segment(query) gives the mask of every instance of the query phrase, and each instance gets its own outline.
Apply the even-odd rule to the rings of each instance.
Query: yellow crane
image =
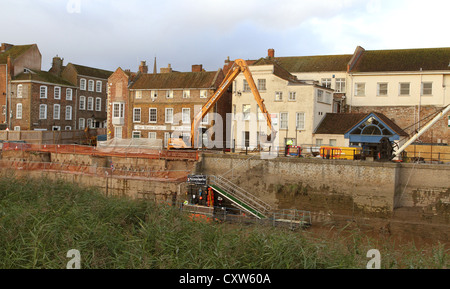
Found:
[[[176,149],[195,148],[196,144],[198,144],[198,131],[199,125],[202,120],[211,109],[219,100],[224,94],[236,78],[242,71],[258,105],[267,122],[268,127],[272,133],[268,136],[268,140],[275,138],[276,132],[273,127],[270,115],[266,108],[263,100],[260,95],[249,68],[245,60],[241,59],[237,59],[231,68],[215,93],[204,105],[199,113],[195,116],[192,125],[191,123],[190,144],[186,144],[181,138],[169,138],[168,149]]]

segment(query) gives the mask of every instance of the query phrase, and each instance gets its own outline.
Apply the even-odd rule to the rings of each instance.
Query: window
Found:
[[[322,82],[322,86],[329,88],[331,88],[331,78],[323,78],[321,82]]]
[[[133,122],[137,123],[141,122],[141,108],[134,108],[133,111]]]
[[[174,94],[173,90],[170,90],[166,91],[166,98],[173,99]]]
[[[123,118],[124,116],[124,103],[113,103],[113,118]]]
[[[54,99],[61,99],[61,87],[54,87]]]
[[[276,92],[275,93],[275,101],[281,101],[283,100],[283,96],[282,92],[278,92],[280,91]]]
[[[101,111],[102,105],[102,99],[99,97],[98,96],[95,100],[95,111]]]
[[[296,92],[289,92],[289,99],[287,100],[292,101],[296,101]]]
[[[142,99],[142,92],[143,91],[140,90],[136,91],[135,97],[137,98],[135,99]]]
[[[39,118],[40,120],[44,120],[47,119],[47,105],[45,104],[41,104],[39,108]]]
[[[286,112],[281,112],[280,115],[280,129],[288,129],[288,113]]]
[[[327,92],[329,91],[325,92],[325,98],[324,102],[330,104],[332,103],[332,96],[331,92]]]
[[[158,96],[158,92],[156,90],[152,90],[154,91],[151,91],[151,98],[157,98]],[[173,99],[173,95],[172,93],[172,97]]]
[[[422,95],[432,95],[433,93],[433,83],[431,82],[423,82],[422,85]]]
[[[73,98],[73,90],[69,88],[67,89],[66,90],[66,100],[70,100],[70,102]]]
[[[190,113],[190,108],[182,108],[182,123],[185,124],[189,124],[191,122]]]
[[[165,132],[164,135],[164,147],[167,147],[168,145],[169,138],[171,138],[171,133],[169,132]]]
[[[101,94],[102,90],[102,81],[96,81],[96,92],[100,92]]]
[[[400,93],[399,91],[399,95],[404,96],[409,96],[410,94],[410,83],[400,83],[399,87]]]
[[[166,108],[165,111],[165,123],[173,123],[173,108]]]
[[[19,126],[14,126],[14,131],[20,131],[21,129],[21,127]]]
[[[132,137],[133,139],[137,139],[141,138],[141,132],[139,131],[133,131],[132,133]]]
[[[335,139],[330,139],[330,146],[336,146],[337,142],[337,140]]]
[[[40,89],[40,98],[42,99],[46,99],[47,97],[47,86],[41,86]]]
[[[248,80],[243,80],[243,91],[245,92],[250,91],[250,87],[247,81]]]
[[[87,106],[87,110],[93,111],[94,109],[94,98],[92,97],[88,97]]]
[[[336,89],[335,89],[337,93],[345,93],[346,87],[346,82],[345,78],[339,78],[337,79],[336,80]]]
[[[80,90],[86,90],[86,79],[80,79]]]
[[[61,129],[61,127],[59,126],[52,126],[52,131],[60,131]]]
[[[356,83],[355,86],[355,96],[365,96],[365,83]]]
[[[79,110],[85,110],[86,108],[86,97],[84,96],[80,96]]]
[[[22,108],[23,108],[21,103],[18,103],[16,107],[16,119],[22,119]]]
[[[183,90],[183,98],[190,98],[190,90]]]
[[[208,91],[206,90],[200,90],[200,98],[207,98],[208,96]]]
[[[86,127],[87,126],[89,128],[93,128],[93,120],[89,118],[90,119],[87,119]]]
[[[243,120],[250,120],[251,107],[252,106],[248,104],[244,104],[242,110],[243,116]]]
[[[88,83],[88,91],[94,91],[94,81],[93,80],[89,80]]]
[[[262,91],[266,90],[266,79],[258,79],[258,90]]]
[[[23,85],[21,84],[17,86],[17,98],[22,98],[23,96]]]
[[[80,130],[84,130],[86,126],[85,125],[85,120],[84,118],[80,118],[79,121],[79,128]]]
[[[156,139],[157,135],[156,136],[156,132],[149,132],[148,134],[148,138],[151,139]]]
[[[123,135],[122,134],[122,126],[117,126],[119,127],[115,127],[114,130],[114,134],[115,138],[122,139]]]
[[[323,139],[316,139],[316,146],[322,146],[323,142]]]
[[[72,106],[66,106],[65,119],[66,120],[72,120],[72,110],[73,112]]]
[[[202,120],[202,122],[200,123],[204,124],[208,124],[209,122],[209,114],[206,114]]]
[[[317,101],[320,102],[324,102],[324,91],[322,90],[317,90]]]
[[[305,113],[303,112],[297,112],[296,115],[296,130],[304,130],[305,128]]]
[[[72,129],[72,127],[70,126],[65,126],[65,131],[71,131]]]
[[[388,83],[378,83],[377,86],[377,95],[380,96],[387,96],[388,94]]]
[[[53,119],[55,120],[59,120],[60,118],[60,105],[58,104],[54,104],[53,109]]]
[[[149,123],[157,123],[157,108],[149,108]]]

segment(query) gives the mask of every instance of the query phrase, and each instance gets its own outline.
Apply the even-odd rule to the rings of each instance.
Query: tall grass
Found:
[[[304,232],[291,232],[269,227],[253,226],[232,226],[225,224],[195,222],[175,208],[150,202],[107,197],[95,190],[60,181],[28,179],[17,179],[10,176],[0,178],[0,268],[43,268],[54,269],[65,268],[69,259],[65,256],[70,249],[78,249],[81,254],[81,267],[85,269],[94,268],[218,269],[286,269],[309,268],[364,268],[369,260],[366,256],[367,251],[380,245],[357,232],[336,239],[320,238]],[[449,263],[448,252],[443,245],[431,248],[425,253],[412,247],[404,248],[400,251],[389,246],[381,245],[382,268],[448,268]]]

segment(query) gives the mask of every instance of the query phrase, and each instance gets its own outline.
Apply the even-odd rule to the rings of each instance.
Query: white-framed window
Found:
[[[156,132],[149,132],[148,134],[148,138],[151,139],[155,140],[157,136]]]
[[[337,140],[335,139],[330,139],[329,142],[330,146],[336,146],[337,144]]]
[[[54,99],[58,99],[57,100],[61,99],[61,87],[54,87]]]
[[[71,101],[73,98],[73,90],[71,88],[67,88],[66,91],[66,100],[67,100]]]
[[[86,90],[86,79],[82,79],[84,78],[80,79],[80,90]]]
[[[45,104],[41,104],[39,107],[39,118],[40,120],[44,120],[47,119],[47,105]]]
[[[201,124],[208,124],[209,122],[209,114],[206,114],[203,119],[202,118]]]
[[[208,90],[200,90],[200,98],[207,98],[208,96]]]
[[[332,96],[331,92],[327,91],[325,93],[325,103],[331,104],[333,99]]]
[[[59,120],[60,118],[60,105],[58,104],[54,104],[53,107],[53,119],[55,120]]]
[[[377,86],[377,96],[387,96],[388,94],[388,83],[378,83]]]
[[[190,110],[190,108],[182,108],[182,122],[183,124],[187,124],[191,123]]]
[[[422,95],[426,96],[427,94],[428,96],[433,94],[433,83],[431,82],[422,82],[422,86],[421,89]]]
[[[142,97],[143,91],[141,90],[137,90],[135,93],[135,98],[138,99],[142,99]]]
[[[190,98],[190,90],[183,90],[183,98]]]
[[[265,91],[266,89],[266,79],[258,79],[258,90],[261,91]]]
[[[141,108],[134,108],[133,111],[133,122],[136,123],[140,123],[141,121]]]
[[[88,91],[94,91],[94,80],[89,80],[88,83]]]
[[[243,120],[250,120],[251,109],[251,105],[249,104],[243,104],[242,109],[243,116]]]
[[[316,146],[322,146],[323,142],[323,139],[316,139]]]
[[[80,130],[84,130],[86,127],[86,122],[84,118],[80,118],[79,121],[79,128]]]
[[[156,90],[152,90],[151,93],[151,98],[157,98],[158,96],[158,91]],[[172,96],[173,98],[173,93]]]
[[[123,103],[122,103],[117,102],[113,103],[113,118],[123,118],[124,116],[124,112],[125,104]]]
[[[344,78],[337,78],[336,81],[336,89],[335,89],[337,93],[345,93],[346,91],[346,79]]]
[[[409,96],[410,94],[410,83],[400,83],[399,86],[399,95],[402,96]]]
[[[320,102],[324,102],[324,91],[322,90],[317,90],[317,101]]]
[[[283,93],[279,91],[276,91],[275,94],[275,101],[282,101],[283,99]]]
[[[321,79],[322,86],[326,87],[327,88],[331,88],[331,82],[332,82],[331,78],[322,78],[322,81]]]
[[[16,119],[22,119],[23,109],[22,103],[18,103],[16,106]]]
[[[21,127],[19,126],[14,126],[14,131],[20,131],[21,129]]]
[[[94,98],[92,97],[88,97],[87,104],[87,110],[93,111],[94,109]]]
[[[61,127],[59,126],[52,126],[52,131],[61,131]]]
[[[365,85],[366,87],[365,83],[355,83],[355,96],[365,96]]]
[[[79,109],[80,110],[85,110],[86,108],[86,97],[84,96],[80,96]]]
[[[100,92],[101,94],[102,90],[102,81],[96,81],[96,92]]]
[[[66,106],[65,119],[66,120],[72,120],[72,110],[73,112],[72,106]]]
[[[288,129],[288,112],[280,112],[280,129]]]
[[[169,132],[165,132],[164,135],[164,147],[167,147],[168,145],[169,140],[171,137],[171,133]]]
[[[172,90],[167,90],[166,93],[166,98],[171,99],[173,99],[174,95],[174,91]]]
[[[243,91],[246,92],[247,92],[251,90],[249,85],[247,81],[248,80],[243,80]]]
[[[17,87],[17,98],[22,98],[23,96],[23,85],[21,84],[20,83]]]
[[[157,108],[149,108],[149,123],[157,123]]]
[[[85,121],[87,122],[86,125],[88,128],[94,128],[93,124],[93,120],[90,118],[89,118]]]
[[[47,97],[47,86],[40,86],[40,98],[42,99],[46,99]]]
[[[292,101],[296,101],[296,92],[289,92],[289,99],[287,100]]]
[[[173,108],[166,108],[165,111],[165,123],[173,123]]]
[[[133,139],[137,139],[141,138],[141,132],[139,131],[133,131],[132,133],[132,137]]]
[[[124,138],[123,137],[123,133],[122,135],[123,129],[122,131],[122,126],[117,126],[115,127],[114,128],[114,137],[120,139]]]
[[[101,111],[102,105],[102,99],[99,97],[98,96],[95,100],[95,111]]]
[[[63,130],[67,131],[71,131],[72,129],[72,127],[70,126],[65,126],[65,129]]]
[[[305,113],[303,112],[297,112],[296,115],[296,130],[304,130],[305,128]]]

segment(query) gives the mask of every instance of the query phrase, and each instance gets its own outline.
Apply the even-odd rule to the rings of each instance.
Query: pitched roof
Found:
[[[389,50],[368,50],[364,51],[352,71],[355,72],[382,72],[405,71],[420,71],[420,69],[425,71],[436,70],[450,70],[450,48],[426,48],[424,49],[411,49]]]
[[[0,64],[6,64],[7,62],[7,57],[9,56],[14,59],[18,57],[32,47],[34,45],[16,45],[14,46],[2,53],[0,53]]]
[[[278,63],[288,71],[291,73],[312,72],[332,72],[337,71],[347,72],[347,66],[353,56],[354,55],[322,55],[320,56],[312,56],[290,57],[275,57]]]
[[[111,71],[95,68],[94,68],[71,63],[67,65],[73,65],[79,75],[95,77],[95,78],[108,79],[111,74],[113,74],[113,72]]]
[[[142,74],[135,82],[129,89],[174,89],[197,88],[203,88],[205,89],[214,88],[215,83],[218,73],[222,71],[220,69],[215,72],[174,72],[170,73],[148,74]]]
[[[23,72],[16,76],[13,80],[18,80],[16,81],[24,80],[22,81],[30,80],[49,83],[73,87],[73,84],[61,78],[50,72],[33,70],[27,69],[31,72]]]
[[[390,119],[383,114],[374,112],[370,113],[327,113],[319,125],[316,129],[315,134],[344,134],[346,133],[367,117],[372,114],[376,116],[387,126],[397,134],[401,136],[408,136],[408,134]]]
[[[275,75],[281,78],[290,82],[300,82],[300,80],[298,80],[296,76],[292,75],[290,72],[280,65],[276,59],[268,58],[260,58],[260,59],[251,64],[251,66],[274,65],[274,75]]]

